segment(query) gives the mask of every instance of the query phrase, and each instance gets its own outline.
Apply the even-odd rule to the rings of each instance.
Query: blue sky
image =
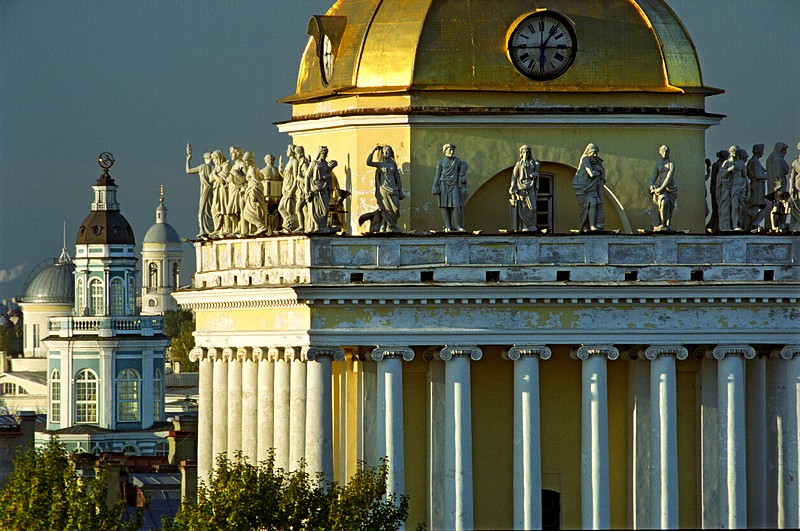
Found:
[[[184,174],[185,144],[191,140],[198,164],[203,151],[235,145],[254,151],[259,162],[266,152],[281,154],[290,138],[278,133],[273,123],[290,118],[290,107],[275,101],[294,92],[297,68],[307,39],[305,32],[309,16],[326,12],[331,0],[124,1],[120,0],[5,0],[0,3],[0,241],[0,299],[20,295],[28,273],[38,262],[58,256],[62,243],[62,223],[66,221],[67,247],[72,255],[77,228],[90,209],[93,181],[101,174],[95,158],[102,151],[112,151],[117,161],[111,172],[119,186],[118,199],[140,242],[154,218],[160,184],[165,184],[168,220],[184,238],[196,234],[197,180]],[[698,50],[705,83],[727,91],[708,100],[707,110],[729,116],[707,134],[708,155],[733,143],[749,148],[755,143],[765,143],[768,153],[777,140],[790,144],[788,159],[798,156],[795,147],[800,138],[800,0],[668,0],[692,36]],[[184,255],[184,272],[191,273],[195,259],[188,243]]]

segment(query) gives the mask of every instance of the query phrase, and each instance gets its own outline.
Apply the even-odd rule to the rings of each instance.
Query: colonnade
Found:
[[[798,527],[800,501],[798,488],[800,421],[800,345],[776,349],[769,364],[749,345],[723,345],[701,351],[702,368],[698,374],[699,440],[700,520],[703,528]],[[333,479],[333,411],[332,362],[345,359],[341,348],[196,348],[191,356],[200,362],[198,476],[202,481],[210,478],[214,456],[239,450],[252,462],[265,460],[271,447],[275,449],[275,466],[290,470],[304,457],[311,472],[322,471],[326,479]],[[637,528],[678,528],[678,487],[677,362],[688,358],[689,350],[683,345],[654,345],[632,351],[628,385],[631,434],[630,526]],[[431,364],[428,373],[428,524],[430,528],[467,529],[474,527],[472,480],[471,364],[484,356],[480,348],[471,346],[437,348],[433,357],[445,363]],[[603,529],[611,527],[607,363],[621,356],[614,345],[582,345],[573,352],[581,364],[581,516],[583,528]],[[550,347],[543,345],[513,346],[503,353],[514,365],[513,489],[515,529],[542,528],[542,480],[539,383],[539,363],[552,357]],[[374,454],[389,457],[388,491],[404,493],[403,362],[415,359],[410,347],[372,349],[370,359],[375,362],[374,411],[362,432],[374,435]]]

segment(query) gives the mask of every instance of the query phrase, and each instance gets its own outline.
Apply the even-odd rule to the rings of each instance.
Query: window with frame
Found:
[[[172,287],[176,288],[179,287],[180,267],[178,262],[172,262]]]
[[[163,409],[163,381],[161,369],[155,369],[153,380],[153,421],[162,421],[164,416]]]
[[[33,348],[39,348],[40,346],[40,325],[38,324],[34,324],[33,327]]]
[[[551,232],[555,229],[554,210],[554,183],[555,175],[542,173],[538,178],[539,188],[537,194],[537,227],[539,230],[546,229]]]
[[[103,284],[101,280],[95,278],[89,282],[91,301],[92,316],[99,316],[104,314],[103,291]]]
[[[128,291],[127,295],[128,307],[128,315],[135,315],[136,299],[136,287],[135,278],[131,275],[128,280]]]
[[[53,370],[51,374],[50,385],[50,408],[49,417],[51,422],[56,423],[60,423],[61,413],[61,380],[59,370]]]
[[[10,382],[3,382],[0,386],[0,395],[13,395],[17,394],[17,384]]]
[[[114,277],[110,282],[109,290],[110,304],[110,315],[123,315],[124,311],[124,289],[122,279]]]
[[[83,279],[78,279],[76,286],[76,302],[77,311],[78,315],[82,315],[85,307],[85,299],[84,286]]]
[[[154,455],[159,456],[168,456],[169,454],[169,447],[168,443],[164,442],[159,442],[156,446],[154,450]]]
[[[150,262],[148,266],[148,288],[157,288],[159,283],[158,282],[158,268],[156,262]]]
[[[134,422],[139,421],[139,397],[140,379],[139,374],[136,370],[128,368],[119,372],[117,379],[117,422]]]
[[[97,376],[91,369],[83,369],[77,375],[75,381],[76,417],[76,423],[94,423],[98,422],[97,413],[97,399],[98,381]]]

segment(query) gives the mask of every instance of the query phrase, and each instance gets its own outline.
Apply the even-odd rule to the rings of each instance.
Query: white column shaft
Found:
[[[258,368],[256,360],[249,359],[242,362],[242,452],[251,464],[257,463],[258,434],[257,420],[258,410]]]
[[[387,493],[401,495],[405,493],[404,476],[403,386],[402,367],[402,357],[387,357],[378,362],[378,369],[377,416],[379,428],[377,434],[378,439],[377,444],[379,454],[388,458]]]
[[[234,459],[236,453],[242,449],[242,363],[237,359],[228,362],[228,450],[229,458]]]
[[[539,382],[539,356],[522,355],[514,364],[514,508],[515,529],[542,529],[542,503],[540,419]]]
[[[290,372],[291,362],[280,359],[275,364],[275,379],[274,388],[275,392],[274,413],[274,431],[275,467],[289,471],[290,420]]]
[[[224,360],[214,360],[213,377],[213,417],[215,420],[213,436],[213,454],[214,464],[216,464],[216,460],[222,452],[227,455],[228,433],[228,362]]]
[[[767,488],[766,473],[767,452],[766,441],[767,436],[766,391],[766,358],[756,358],[747,362],[746,367],[746,428],[747,438],[746,442],[747,506],[747,525],[751,528],[766,528],[766,506],[767,502],[766,493]]]
[[[445,499],[446,483],[444,471],[446,467],[445,446],[450,443],[445,430],[445,412],[447,408],[445,388],[445,362],[434,360],[429,363],[428,372],[428,416],[427,420],[428,434],[428,495],[427,506],[428,522],[431,529],[446,529],[445,509]]]
[[[628,361],[629,373],[628,397],[631,420],[629,427],[629,443],[631,450],[629,465],[630,496],[629,500],[630,508],[630,518],[629,527],[636,529],[650,529],[650,437],[650,409],[650,361],[646,359],[638,359]]]
[[[291,363],[290,388],[290,434],[289,457],[289,470],[298,470],[300,460],[306,457],[306,424],[307,390],[307,367],[304,361],[296,360]]]
[[[800,433],[800,356],[796,355],[785,362],[786,386],[785,433],[783,438],[784,444],[784,460],[785,464],[783,497],[784,503],[784,527],[789,528],[800,528],[800,499],[800,490],[798,486],[800,467],[800,452],[798,448]]]
[[[678,481],[676,375],[675,357],[671,355],[658,355],[651,363],[650,369],[651,413],[650,417],[652,438],[650,446],[651,526],[662,529],[674,529],[678,527]]]
[[[305,437],[306,443],[306,456],[308,471],[311,475],[322,472],[326,481],[333,481],[333,443],[332,394],[332,359],[326,356],[321,356],[315,360],[307,362],[307,375],[308,385],[307,389],[306,432]]]
[[[214,431],[213,416],[213,393],[214,389],[213,376],[213,370],[214,364],[212,360],[206,358],[199,360],[199,393],[198,416],[198,481],[209,484],[214,463],[213,446],[213,435]]]
[[[607,381],[606,357],[602,355],[591,355],[582,362],[582,433],[581,486],[582,526],[588,529],[606,529],[610,527],[610,517],[608,436]]]
[[[767,478],[765,493],[767,502],[766,521],[765,526],[771,528],[785,527],[784,494],[784,473],[785,469],[784,450],[784,430],[786,407],[786,360],[779,358],[767,361],[767,381],[766,386],[769,391],[767,397],[767,420],[768,424],[766,432]]]
[[[720,520],[720,506],[719,497],[721,493],[719,482],[720,475],[719,471],[720,457],[719,432],[720,426],[719,395],[717,381],[717,361],[712,358],[706,358],[702,360],[700,381],[701,395],[701,435],[700,439],[701,447],[701,462],[700,466],[701,474],[701,525],[703,529],[716,529],[721,527]]]
[[[747,524],[746,481],[745,426],[745,405],[744,401],[745,391],[745,358],[739,355],[727,355],[718,362],[718,396],[720,426],[719,431],[720,451],[719,480],[720,521],[721,527],[732,529],[745,528]]]
[[[274,394],[274,362],[267,359],[260,359],[258,363],[258,389],[257,393],[258,407],[257,419],[258,427],[257,460],[260,462],[267,460],[271,448],[274,448],[274,402],[273,398]]]
[[[445,362],[445,400],[446,404],[445,423],[445,496],[446,528],[455,530],[473,529],[472,453],[470,366],[470,359],[465,356],[455,356],[449,361]]]

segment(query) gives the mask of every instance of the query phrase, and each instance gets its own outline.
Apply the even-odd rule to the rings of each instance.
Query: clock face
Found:
[[[577,48],[577,41],[574,29],[569,21],[564,17],[552,11],[545,11],[532,14],[525,18],[512,30],[508,43],[508,51],[510,59],[516,68],[526,76],[532,79],[542,81],[554,79],[566,73],[574,61]]]
[[[324,34],[322,36],[321,54],[320,59],[322,80],[325,85],[329,84],[332,77],[333,65],[333,61],[334,59],[332,51],[332,44],[330,38]]]

